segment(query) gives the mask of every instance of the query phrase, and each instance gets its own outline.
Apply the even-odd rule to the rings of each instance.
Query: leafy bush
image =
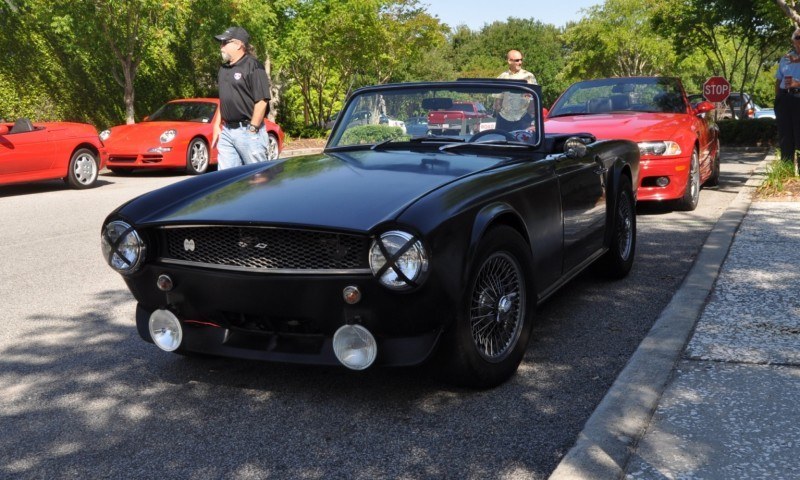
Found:
[[[280,120],[282,119],[277,119],[277,123],[281,126],[285,134],[295,138],[325,138],[329,131],[323,127],[319,127],[315,125],[305,125],[294,123],[285,123]]]
[[[737,120],[731,119],[718,121],[718,125],[720,130],[720,141],[722,146],[752,146],[765,147],[777,145],[777,127],[775,119],[766,118],[762,119],[747,119]]]
[[[395,139],[405,136],[405,135],[400,127],[394,127],[383,125],[363,125],[348,129],[341,138],[340,144],[350,145],[354,145],[378,143],[386,140]]]
[[[792,181],[798,181],[795,175],[793,162],[789,161],[774,160],[767,168],[766,177],[764,181],[756,190],[757,194],[764,196],[776,195],[782,193]],[[779,157],[779,152],[775,152],[776,157]]]

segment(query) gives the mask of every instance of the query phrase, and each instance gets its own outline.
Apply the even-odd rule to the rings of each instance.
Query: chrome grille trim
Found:
[[[369,236],[334,232],[254,226],[206,225],[159,226],[156,230],[162,248],[159,261],[163,263],[235,271],[284,274],[343,275],[363,275],[371,273],[368,262],[369,248],[372,240]]]
[[[288,269],[275,269],[261,268],[230,266],[197,262],[186,261],[170,259],[161,257],[157,260],[162,263],[186,266],[191,266],[221,270],[233,271],[267,273],[303,275],[359,275],[372,274],[369,268],[365,269],[333,270]]]

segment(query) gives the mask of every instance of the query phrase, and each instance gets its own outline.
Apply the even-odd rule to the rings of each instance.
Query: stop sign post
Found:
[[[716,103],[723,102],[727,99],[731,91],[731,85],[724,77],[718,76],[714,76],[709,78],[703,85],[703,95],[708,101]]]

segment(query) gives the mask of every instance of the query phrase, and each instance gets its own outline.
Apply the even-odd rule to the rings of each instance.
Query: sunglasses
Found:
[[[220,44],[222,46],[224,46],[233,42],[235,40],[233,39],[228,39],[230,40],[221,41]]]
[[[800,36],[795,36],[794,35],[793,40],[800,40]]]
[[[509,61],[516,62],[521,62],[524,60],[521,58],[517,59],[509,59]]]

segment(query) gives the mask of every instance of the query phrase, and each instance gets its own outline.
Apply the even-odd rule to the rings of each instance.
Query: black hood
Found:
[[[379,223],[394,218],[417,199],[463,176],[491,167],[505,159],[442,153],[356,151],[290,158],[267,165],[249,166],[208,174],[156,190],[129,203],[120,210],[121,214],[138,224],[262,224],[291,225],[368,231]]]

